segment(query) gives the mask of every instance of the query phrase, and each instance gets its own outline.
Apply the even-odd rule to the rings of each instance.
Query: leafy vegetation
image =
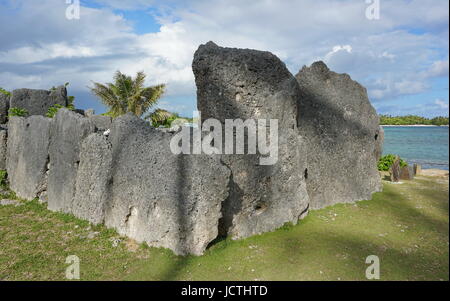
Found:
[[[150,121],[153,127],[163,127],[167,128],[171,127],[173,121],[177,120],[178,119],[182,119],[186,121],[187,122],[193,122],[193,118],[182,117],[177,113],[173,113],[163,110],[162,111],[164,112],[158,112],[158,108],[155,112],[157,116],[157,118],[153,118],[153,113],[151,119],[150,117]],[[158,114],[163,114],[159,116],[158,115]]]
[[[80,280],[247,280],[365,280],[366,256],[373,255],[379,256],[381,267],[381,280],[449,280],[449,250],[448,246],[449,224],[448,181],[424,177],[419,177],[401,185],[384,183],[384,192],[375,193],[371,201],[362,201],[355,204],[341,204],[313,211],[297,225],[287,225],[275,231],[237,241],[226,239],[214,242],[203,256],[177,256],[167,249],[149,247],[120,236],[114,231],[101,226],[93,226],[70,215],[48,211],[44,206],[36,201],[22,202],[21,206],[0,206],[0,280],[65,280],[66,256],[75,255],[80,258]],[[0,194],[0,198],[14,198],[14,193]],[[92,238],[91,233],[99,233]]]
[[[0,87],[0,93],[5,94],[3,95],[11,96],[11,92],[8,91]]]
[[[170,127],[170,125],[175,119],[179,118],[178,114],[169,112],[169,111],[162,109],[157,109],[152,113],[145,117],[145,119],[148,119],[152,125],[152,126],[157,127]]]
[[[8,117],[18,116],[19,117],[27,117],[29,114],[29,112],[25,109],[14,107],[12,108],[10,108],[8,112]]]
[[[0,170],[0,186],[1,188],[5,188],[7,184],[7,171],[5,170]]]
[[[144,116],[144,114],[148,113],[152,107],[154,107],[162,96],[165,90],[165,85],[163,84],[147,87],[144,86],[146,76],[144,72],[138,72],[134,78],[117,71],[114,76],[114,83],[103,84],[94,82],[94,86],[90,88],[93,94],[100,98],[103,104],[109,108],[107,115],[115,118],[128,112],[131,112],[137,116],[154,121],[161,122],[169,116],[162,110],[155,110],[154,112]]]
[[[48,112],[46,114],[47,117],[52,118],[54,117],[59,110],[59,109],[64,108],[66,108],[70,110],[75,110],[75,107],[73,105],[69,105],[66,107],[59,104],[56,104],[54,105],[48,109]]]
[[[393,154],[388,154],[382,157],[381,157],[378,163],[378,170],[381,171],[389,171],[390,168],[393,164],[394,163],[397,156]],[[403,167],[408,166],[407,162],[400,158],[400,167]]]
[[[380,115],[380,121],[381,125],[437,125],[435,126],[449,125],[449,117],[443,117],[441,116],[430,119],[422,117],[415,115],[397,116],[385,115]]]

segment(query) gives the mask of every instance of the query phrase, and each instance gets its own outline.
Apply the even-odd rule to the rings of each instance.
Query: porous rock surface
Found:
[[[51,128],[51,140],[49,148],[49,152],[50,164],[48,180],[48,208],[55,211],[71,212],[72,204],[75,194],[77,174],[80,162],[80,151],[83,139],[95,132],[95,125],[91,120],[75,112],[63,108],[58,111],[53,120]]]
[[[80,149],[80,162],[76,176],[75,187],[75,197],[69,209],[69,211],[79,218],[87,220],[94,224],[100,224],[104,222],[106,208],[108,201],[111,175],[112,153],[111,145],[107,138],[102,134],[97,133],[93,133],[83,140]]]
[[[6,170],[6,166],[7,150],[7,128],[0,125],[0,170]]]
[[[94,124],[98,131],[99,130],[105,130],[110,129],[110,128],[112,124],[112,118],[108,116],[98,115],[94,115],[92,116],[88,116],[89,118]]]
[[[383,137],[379,124],[379,118],[376,111],[371,105],[365,88],[345,74],[340,74],[330,71],[324,62],[317,62],[308,67],[303,67],[296,76],[301,92],[298,102],[299,106],[298,117],[298,126],[301,135],[307,139],[308,176],[307,185],[311,208],[316,209],[338,203],[344,203],[370,199],[373,192],[381,191],[381,181],[377,168],[377,161],[381,154],[380,141]]]
[[[221,234],[237,239],[273,230],[288,222],[296,223],[313,208],[371,198],[372,192],[382,189],[376,163],[382,153],[383,131],[379,126],[378,117],[368,99],[366,90],[347,75],[332,72],[321,62],[303,68],[295,78],[277,57],[268,52],[245,49],[222,48],[210,42],[200,46],[194,56],[193,69],[198,90],[198,106],[203,121],[214,117],[223,127],[226,119],[257,120],[278,120],[278,155],[272,165],[262,165],[261,159],[268,159],[262,154],[175,155],[171,150],[171,140],[182,132],[199,133],[195,128],[154,129],[149,123],[129,113],[113,120],[106,116],[96,116],[92,110],[82,111],[59,110],[53,119],[38,116],[10,118],[8,125],[0,126],[0,170],[5,161],[11,187],[20,198],[31,199],[37,197],[47,202],[50,210],[71,213],[94,224],[104,224],[124,235],[151,246],[168,248],[181,255],[192,254],[199,255]],[[11,106],[26,109],[32,115],[44,115],[53,104],[68,105],[64,86],[51,91],[23,89],[13,91]],[[201,135],[205,138],[210,132],[204,131]],[[3,109],[0,102],[0,115]]]
[[[57,104],[63,106],[68,106],[67,90],[64,86],[60,86],[52,90],[21,89],[17,89],[12,92],[10,103],[10,108],[18,108],[27,110],[30,116],[33,115],[40,115],[45,116],[47,113],[49,108]]]
[[[201,45],[194,55],[193,68],[197,89],[198,108],[203,121],[213,117],[224,124],[226,119],[278,119],[279,150],[278,161],[273,165],[260,165],[260,155],[222,155],[222,161],[231,170],[230,197],[224,202],[220,227],[222,235],[230,235],[235,239],[273,230],[288,222],[296,223],[308,208],[309,199],[307,194],[303,171],[306,167],[305,147],[303,139],[297,135],[297,99],[300,93],[297,82],[287,69],[284,63],[271,53],[261,51],[220,47],[210,41],[205,45]]]
[[[7,158],[6,163],[10,187],[21,198],[29,200],[33,199],[46,190],[47,184],[47,176],[48,154],[50,135],[51,119],[40,116],[31,116],[27,118],[21,117],[11,117],[8,124]]]
[[[11,97],[0,92],[0,124],[2,124],[6,123],[8,114],[10,98]]]
[[[153,128],[142,120],[131,114],[127,114],[114,120],[109,138],[112,146],[111,188],[105,224],[116,229],[120,233],[152,246],[171,248],[176,254],[202,254],[209,243],[218,236],[218,222],[221,215],[221,205],[228,195],[229,170],[221,164],[219,159],[206,155],[173,155],[170,149],[170,141],[174,135]]]

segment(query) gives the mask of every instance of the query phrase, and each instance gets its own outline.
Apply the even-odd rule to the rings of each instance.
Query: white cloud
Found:
[[[435,61],[432,65],[429,70],[427,70],[423,76],[426,78],[430,78],[444,76],[448,76],[449,74],[449,62],[448,58],[445,60],[441,60]]]
[[[428,0],[382,1],[381,19],[375,22],[365,18],[366,1],[353,0],[337,1],[293,1],[197,0],[182,2],[170,1],[164,4],[164,16],[158,19],[162,24],[159,32],[140,35],[134,34],[128,21],[121,16],[115,14],[109,9],[137,9],[161,5],[154,1],[137,0],[127,1],[96,1],[110,7],[105,9],[82,8],[80,21],[69,21],[65,19],[65,2],[52,0],[30,1],[7,1],[17,8],[14,16],[5,12],[0,3],[0,40],[0,86],[11,88],[26,87],[49,87],[69,80],[72,88],[86,91],[91,80],[105,82],[110,80],[116,69],[130,74],[143,69],[148,75],[148,84],[163,82],[168,84],[168,96],[195,97],[195,86],[191,66],[193,55],[199,44],[212,40],[223,46],[268,50],[279,56],[293,73],[319,59],[325,60],[332,70],[348,73],[367,87],[371,98],[378,101],[403,95],[421,93],[429,89],[429,79],[448,75],[448,48],[448,2]],[[419,23],[422,33],[418,35],[407,28],[417,28]]]
[[[449,109],[449,105],[448,101],[446,102],[441,99],[436,99],[434,103],[435,104],[441,109],[447,109],[447,110]]]
[[[351,45],[346,45],[340,46],[342,45],[335,45],[332,50],[325,55],[324,60],[325,62],[329,62],[332,57],[339,52],[344,51],[350,54],[352,53],[352,49]]]
[[[147,8],[155,4],[155,0],[124,0],[95,0],[95,2],[100,4],[106,6],[110,7],[114,9],[125,10],[135,10],[140,9]]]

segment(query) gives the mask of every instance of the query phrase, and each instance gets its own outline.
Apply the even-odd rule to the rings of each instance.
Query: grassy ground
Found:
[[[36,201],[23,203],[19,206],[0,206],[0,280],[65,280],[66,256],[76,255],[80,258],[81,280],[365,280],[365,271],[368,266],[365,262],[367,256],[376,255],[380,258],[381,280],[449,280],[449,212],[447,180],[428,177],[419,177],[413,181],[400,184],[384,183],[384,192],[375,194],[373,200],[336,206],[312,212],[296,226],[287,225],[277,231],[239,241],[223,240],[216,243],[201,257],[180,257],[173,255],[169,250],[150,248],[143,244],[139,245],[101,226],[94,227],[69,215],[50,212]],[[0,199],[15,198],[13,194],[2,194]]]

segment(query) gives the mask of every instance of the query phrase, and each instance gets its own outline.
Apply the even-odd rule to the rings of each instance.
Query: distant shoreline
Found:
[[[449,125],[424,125],[418,124],[416,125],[382,125],[380,126],[387,127],[449,127]]]

